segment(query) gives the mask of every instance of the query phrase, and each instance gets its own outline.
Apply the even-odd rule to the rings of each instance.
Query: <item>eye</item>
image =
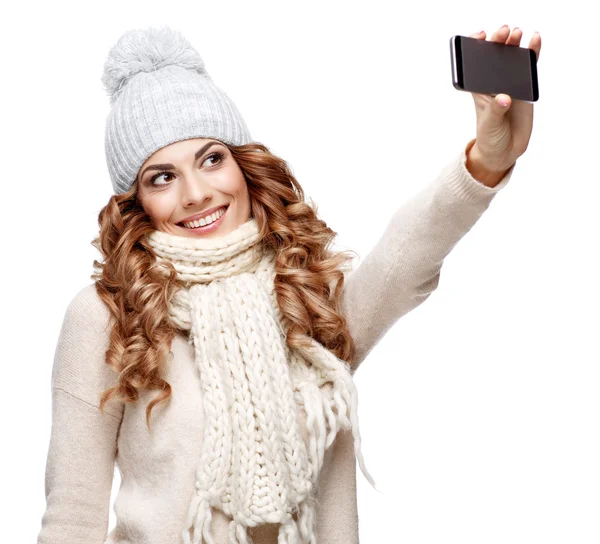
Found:
[[[160,172],[153,176],[149,181],[150,185],[155,186],[160,186],[168,184],[166,183],[155,183],[156,179],[164,175],[167,176],[172,176],[172,173],[167,171],[160,171]]]
[[[215,166],[213,165],[217,164],[223,160],[224,156],[225,155],[221,152],[215,152],[208,156],[203,163],[203,165],[207,161],[211,159],[218,159],[218,162],[214,163],[213,163],[209,166]]]

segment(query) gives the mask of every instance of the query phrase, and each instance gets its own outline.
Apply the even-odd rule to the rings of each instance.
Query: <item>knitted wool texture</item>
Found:
[[[376,486],[365,466],[360,449],[357,408],[357,392],[347,363],[312,338],[308,348],[290,349],[285,340],[287,327],[278,306],[274,284],[274,251],[262,245],[256,220],[252,218],[231,232],[218,238],[191,238],[154,230],[147,238],[159,261],[169,260],[186,286],[175,292],[170,305],[169,317],[177,328],[188,331],[202,385],[204,414],[203,441],[198,457],[195,491],[191,500],[182,537],[186,544],[214,544],[211,528],[211,507],[218,508],[231,517],[228,534],[228,544],[250,544],[246,528],[268,523],[280,523],[278,544],[316,544],[314,492],[324,456],[340,429],[352,429],[355,451],[361,470],[371,485]],[[298,406],[303,406],[307,416],[308,445],[301,434],[298,422]]]
[[[106,91],[110,98],[111,108],[106,120],[105,141],[105,152],[109,173],[115,194],[122,194],[131,188],[142,165],[155,151],[177,141],[192,138],[214,138],[229,144],[242,145],[251,142],[251,136],[239,110],[230,98],[212,79],[206,69],[204,61],[188,40],[179,32],[166,25],[157,28],[135,29],[125,32],[111,49],[105,62],[102,79]]]

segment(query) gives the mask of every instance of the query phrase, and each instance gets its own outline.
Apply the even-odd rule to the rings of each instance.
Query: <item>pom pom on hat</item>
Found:
[[[135,29],[124,33],[110,51],[104,66],[104,70],[101,80],[112,104],[116,101],[122,89],[132,77],[141,72],[152,72],[170,65],[177,65],[197,72],[208,77],[203,60],[185,37],[179,32],[164,25],[160,27],[141,30]]]

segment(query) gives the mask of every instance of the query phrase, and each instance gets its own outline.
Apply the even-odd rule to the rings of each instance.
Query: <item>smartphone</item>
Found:
[[[513,45],[508,45],[496,42],[457,35],[450,39],[452,70],[452,78],[454,87],[459,90],[494,95],[502,93],[523,101],[534,102],[538,100],[539,96],[536,55],[534,50]]]

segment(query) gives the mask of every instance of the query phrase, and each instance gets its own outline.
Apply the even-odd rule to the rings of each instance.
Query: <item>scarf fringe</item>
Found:
[[[189,507],[186,523],[186,528],[182,534],[183,544],[215,544],[211,529],[212,513],[208,493],[197,490]],[[190,530],[193,526],[193,540],[190,539]]]
[[[300,528],[300,520],[297,521],[291,518],[281,523],[278,532],[278,544],[317,544],[314,536],[312,533],[312,523],[308,523],[310,519],[303,520],[305,527],[311,526],[311,533],[307,534],[303,533]],[[229,544],[251,544],[252,542],[247,532],[247,526],[240,521],[234,519],[229,523],[228,530],[228,538]],[[306,517],[311,518],[311,511],[310,507],[303,515]]]
[[[278,544],[301,544],[300,540],[299,530],[296,521],[292,518],[291,518],[280,525],[278,536]]]
[[[291,518],[280,524],[278,535],[278,544],[317,544],[315,533],[315,527],[316,515],[314,498],[310,496],[300,503],[298,520]],[[190,536],[190,529],[185,530],[182,536],[184,544],[215,544],[211,529],[212,513],[210,503],[206,493],[195,493],[192,502],[186,526],[193,527],[193,537]],[[232,519],[228,527],[228,544],[253,544],[247,532],[247,526],[240,521]]]
[[[229,523],[228,532],[228,538],[229,544],[250,544],[249,537],[247,533],[247,527],[239,521],[234,519]]]
[[[315,340],[311,338],[311,346],[301,348],[304,357],[310,361],[321,365],[327,380],[333,380],[332,398],[328,399],[323,393],[319,384],[312,380],[301,380],[297,386],[300,391],[307,417],[306,425],[309,432],[309,450],[313,463],[313,476],[316,480],[322,466],[325,450],[329,448],[335,439],[339,429],[352,430],[355,455],[358,461],[362,473],[374,489],[379,492],[374,480],[366,467],[361,450],[361,439],[359,430],[358,411],[358,394],[348,365]],[[329,423],[327,431],[325,421],[325,414]]]
[[[300,504],[300,512],[297,523],[303,544],[317,544],[315,533],[316,519],[316,514],[313,496],[311,496]]]

